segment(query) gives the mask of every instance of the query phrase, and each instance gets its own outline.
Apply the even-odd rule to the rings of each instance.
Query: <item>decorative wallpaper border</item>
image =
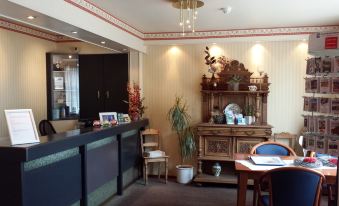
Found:
[[[76,42],[79,41],[66,36],[54,34],[43,31],[42,31],[35,29],[16,23],[2,19],[0,19],[0,28],[24,34],[38,38],[54,42],[58,43],[61,42]]]
[[[339,30],[339,26],[313,26],[309,27],[305,27],[285,28],[271,28],[249,29],[234,30],[212,31],[200,31],[193,33],[186,33],[183,37],[181,32],[161,33],[145,33],[144,40],[148,41],[151,40],[167,40],[190,39],[198,39],[221,38],[225,38],[248,37],[267,36],[290,35],[300,35],[311,34],[317,32],[331,31],[335,30]]]
[[[196,39],[225,38],[247,37],[266,36],[289,35],[302,35],[309,34],[317,32],[324,32],[328,31],[339,30],[339,25],[319,26],[307,26],[295,27],[269,28],[247,29],[230,30],[210,31],[200,31],[193,33],[187,33],[183,37],[181,32],[161,32],[145,33],[129,25],[98,6],[87,0],[64,0],[64,1],[73,5],[84,11],[89,13],[99,18],[124,31],[143,40],[147,41],[158,40],[173,40]]]
[[[122,30],[140,39],[143,39],[144,35],[141,31],[138,30],[119,19],[107,12],[103,9],[96,5],[86,0],[64,0],[64,1],[73,5],[93,15]]]

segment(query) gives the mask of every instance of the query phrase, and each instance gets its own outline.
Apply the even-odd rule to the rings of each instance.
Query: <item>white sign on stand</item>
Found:
[[[21,144],[37,143],[40,142],[34,119],[32,110],[30,109],[20,109],[16,110],[5,110],[5,114],[9,131],[11,143],[12,145]]]

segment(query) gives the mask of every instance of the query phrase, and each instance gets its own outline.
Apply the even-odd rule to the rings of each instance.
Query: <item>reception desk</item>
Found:
[[[71,131],[48,136],[39,137],[41,142],[37,144],[10,146],[9,140],[0,140],[0,205],[49,206],[82,205],[98,205],[114,194],[122,194],[124,187],[130,184],[140,176],[140,155],[139,136],[140,130],[144,129],[148,124],[148,120],[146,119],[127,124],[119,125],[108,128],[89,128]]]

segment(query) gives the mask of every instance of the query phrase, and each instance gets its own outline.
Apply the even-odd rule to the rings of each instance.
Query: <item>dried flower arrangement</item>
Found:
[[[144,98],[141,98],[140,92],[141,90],[138,84],[134,83],[133,84],[133,85],[129,83],[127,86],[128,96],[128,103],[126,100],[125,102],[129,104],[129,116],[130,116],[132,120],[137,120],[141,118],[144,113],[146,109],[146,108],[143,104]]]
[[[215,57],[210,55],[209,49],[210,48],[206,46],[205,51],[204,51],[206,54],[205,60],[205,64],[209,66],[208,71],[209,72],[213,74],[217,72],[218,69],[216,65],[215,66],[216,61]]]

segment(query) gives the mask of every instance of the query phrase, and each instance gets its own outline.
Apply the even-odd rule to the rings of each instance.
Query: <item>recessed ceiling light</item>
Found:
[[[27,20],[28,19],[32,20],[36,18],[35,16],[29,15],[31,16],[27,16]]]
[[[72,55],[67,56],[69,57],[70,60],[72,57]]]
[[[76,31],[71,31],[71,33],[75,34],[79,33]]]
[[[105,44],[106,42],[105,41],[101,41],[101,44]]]

